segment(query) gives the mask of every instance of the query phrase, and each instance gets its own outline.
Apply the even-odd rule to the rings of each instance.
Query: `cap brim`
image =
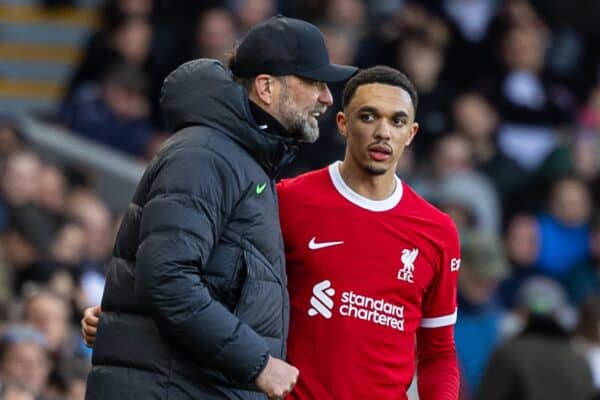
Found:
[[[323,82],[339,82],[348,79],[358,71],[357,67],[334,64],[327,64],[314,69],[302,71],[296,71],[294,74],[300,77]]]

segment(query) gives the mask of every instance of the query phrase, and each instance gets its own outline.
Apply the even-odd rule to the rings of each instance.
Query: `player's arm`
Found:
[[[420,400],[457,400],[459,392],[459,372],[454,341],[453,326],[447,326],[436,328],[420,328],[417,333],[417,355],[418,359],[417,370],[417,375],[419,396]]]
[[[457,287],[458,271],[460,264],[460,246],[458,233],[454,224],[448,216],[445,232],[442,235],[436,275],[425,296],[422,309],[423,316],[420,327],[417,331],[417,372],[418,388],[420,400],[457,400],[459,395],[459,371],[454,339],[454,326],[457,314]]]

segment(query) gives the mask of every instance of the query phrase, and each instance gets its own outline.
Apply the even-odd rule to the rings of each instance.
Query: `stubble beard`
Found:
[[[313,125],[310,123],[308,114],[304,114],[295,109],[295,106],[288,93],[286,85],[285,85],[280,98],[279,109],[281,118],[281,122],[288,132],[290,136],[299,142],[304,143],[313,143],[319,138],[319,127],[317,122]]]

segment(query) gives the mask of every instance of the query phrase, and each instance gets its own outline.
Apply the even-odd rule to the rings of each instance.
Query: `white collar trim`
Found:
[[[339,170],[341,162],[338,161],[333,163],[328,167],[330,177],[335,188],[345,199],[358,206],[365,209],[376,212],[381,212],[390,210],[398,205],[402,197],[403,190],[401,181],[395,174],[396,186],[392,194],[384,200],[375,200],[369,199],[355,192],[346,184],[341,175]]]

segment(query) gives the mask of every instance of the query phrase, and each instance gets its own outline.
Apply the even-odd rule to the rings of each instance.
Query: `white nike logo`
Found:
[[[309,249],[314,250],[320,249],[337,245],[340,245],[344,243],[343,241],[326,242],[318,243],[315,242],[316,237],[313,237],[310,241],[308,245]]]

